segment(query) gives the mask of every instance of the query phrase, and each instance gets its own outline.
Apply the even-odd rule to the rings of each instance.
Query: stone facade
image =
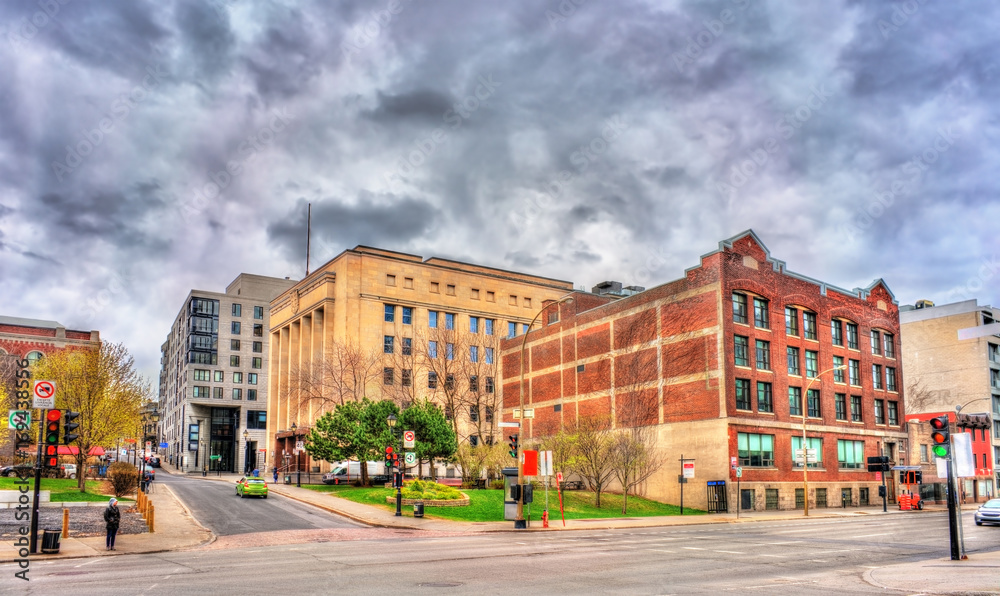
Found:
[[[865,457],[885,453],[897,464],[905,434],[897,304],[883,281],[877,280],[866,289],[845,290],[787,271],[783,262],[772,258],[752,230],[720,243],[719,250],[703,256],[700,265],[687,270],[684,278],[620,299],[577,292],[573,303],[558,305],[558,320],[527,336],[525,403],[535,411],[521,435],[529,440],[553,434],[589,416],[606,415],[615,427],[653,426],[656,438],[653,444],[663,466],[644,486],[647,496],[676,504],[680,499],[680,457],[695,459],[696,475],[685,490],[685,504],[704,509],[709,507],[710,482],[726,482],[724,508],[733,511],[739,497],[748,509],[793,508],[803,484],[802,466],[793,463],[793,450],[805,432],[822,461],[809,467],[809,506],[840,506],[844,496],[854,505],[874,501],[878,493],[874,475],[866,472]],[[510,420],[519,400],[521,342],[506,341],[503,346],[504,418]],[[733,460],[742,465],[741,494],[737,495]],[[832,370],[843,361],[843,379]],[[759,441],[771,447],[750,448]]]

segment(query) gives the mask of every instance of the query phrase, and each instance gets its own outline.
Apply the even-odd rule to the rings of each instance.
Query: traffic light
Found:
[[[58,449],[60,438],[60,425],[62,414],[61,410],[52,409],[47,411],[43,450],[43,467],[48,468],[57,468],[59,464],[58,459]]]
[[[67,411],[64,413],[63,440],[63,444],[68,445],[77,439],[79,435],[72,432],[79,427],[78,423],[73,421],[81,415],[77,412]]]
[[[519,436],[516,434],[509,436],[509,455],[516,459],[518,455],[518,440]]]
[[[951,455],[951,450],[949,424],[948,415],[933,418],[929,420],[931,428],[932,451],[936,457],[943,458],[949,458]]]
[[[392,446],[387,446],[385,449],[385,465],[387,469],[392,469],[394,465],[394,450]]]

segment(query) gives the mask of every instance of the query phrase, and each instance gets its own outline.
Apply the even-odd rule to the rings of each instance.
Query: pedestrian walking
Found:
[[[104,518],[107,530],[106,545],[107,550],[111,551],[115,550],[115,540],[120,524],[120,512],[117,506],[117,499],[112,496],[107,507],[104,512]]]
[[[151,481],[151,475],[149,471],[145,470],[143,474],[142,483],[142,488],[143,492],[148,492],[149,485]]]
[[[274,483],[277,484],[278,480],[278,468],[275,466],[273,470],[273,475]]]

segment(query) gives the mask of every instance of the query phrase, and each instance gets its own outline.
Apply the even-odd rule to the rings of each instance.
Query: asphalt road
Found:
[[[885,594],[862,579],[866,570],[908,561],[948,557],[947,521],[944,513],[925,513],[908,516],[763,522],[605,531],[511,533],[459,536],[430,535],[386,537],[386,530],[370,530],[375,538],[273,546],[200,550],[159,554],[57,561],[33,568],[28,594],[72,593],[79,596],[126,594],[158,595],[240,593],[250,594],[293,593],[297,595],[338,593],[471,594],[674,594]],[[983,573],[974,566],[976,552],[1000,549],[1000,527],[975,527],[967,513],[965,531],[970,564],[962,573]]]
[[[157,476],[155,483],[161,486],[168,485],[187,507],[198,521],[219,536],[286,530],[341,528],[351,528],[362,527],[358,523],[315,507],[272,493],[265,499],[258,497],[239,498],[235,491],[235,482],[231,484],[163,473]]]

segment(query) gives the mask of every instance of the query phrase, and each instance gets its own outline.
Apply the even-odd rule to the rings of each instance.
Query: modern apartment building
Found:
[[[573,289],[569,282],[438,258],[430,258],[362,246],[341,253],[271,302],[270,343],[271,348],[267,444],[286,470],[308,473],[326,471],[327,465],[294,450],[316,420],[340,402],[368,397],[375,400],[392,399],[402,405],[415,399],[429,398],[443,407],[462,443],[495,440],[494,397],[499,411],[498,385],[499,341],[505,335],[522,334],[544,301],[561,297]]]
[[[523,421],[522,443],[531,443],[587,420],[604,419],[610,428],[651,428],[650,447],[661,466],[642,486],[647,496],[672,503],[680,502],[681,457],[694,465],[694,477],[688,480],[683,502],[696,508],[719,511],[803,508],[805,499],[803,462],[796,462],[795,453],[807,448],[809,507],[875,504],[880,482],[866,468],[866,457],[886,454],[897,465],[904,451],[904,395],[899,353],[899,321],[896,301],[884,281],[876,279],[869,287],[846,290],[787,270],[784,262],[774,258],[752,230],[720,242],[718,250],[702,256],[700,264],[687,270],[683,278],[620,299],[581,292],[543,317],[545,326],[527,335],[524,401],[535,417]],[[521,341],[503,342],[503,418],[508,421],[520,403]],[[741,469],[739,494],[736,489],[736,467]],[[889,495],[897,493],[889,477]]]
[[[928,458],[929,439],[925,424],[928,419],[947,414],[953,424],[958,422],[956,408],[960,406],[962,415],[977,414],[989,418],[990,428],[964,429],[953,426],[952,432],[970,432],[976,476],[959,479],[967,500],[983,500],[988,495],[995,495],[1000,479],[996,464],[1000,459],[1000,330],[986,328],[1000,322],[1000,309],[979,305],[975,299],[940,306],[924,301],[900,309],[903,364],[907,374],[907,419],[911,424],[911,460],[922,466],[924,482],[921,493],[927,498],[943,499],[945,479],[937,477],[933,457]]]
[[[269,302],[295,284],[294,280],[267,277],[243,273],[230,283],[224,293],[198,290],[189,292],[161,349],[161,369],[159,383],[159,440],[168,443],[168,449],[160,451],[162,465],[171,465],[182,471],[204,470],[234,472],[257,468],[264,469],[270,460],[264,442],[267,417]]]

